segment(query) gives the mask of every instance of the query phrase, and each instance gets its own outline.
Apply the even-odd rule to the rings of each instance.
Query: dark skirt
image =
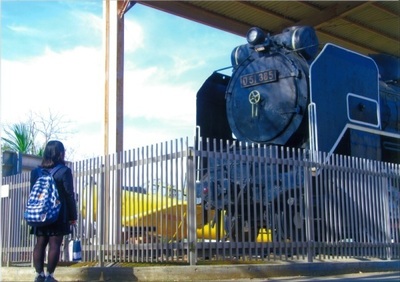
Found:
[[[69,223],[66,224],[62,222],[61,224],[58,222],[56,222],[52,224],[47,226],[37,227],[31,227],[30,232],[30,234],[33,234],[37,236],[56,236],[67,235],[71,233]]]

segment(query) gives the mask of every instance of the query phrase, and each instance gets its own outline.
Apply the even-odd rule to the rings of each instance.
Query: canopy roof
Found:
[[[308,25],[314,27],[322,45],[329,42],[366,55],[371,54],[382,53],[400,57],[400,1],[263,1],[136,1],[139,3],[157,9],[238,35],[245,36],[249,28],[256,26],[272,34],[281,33],[284,28],[297,25]]]

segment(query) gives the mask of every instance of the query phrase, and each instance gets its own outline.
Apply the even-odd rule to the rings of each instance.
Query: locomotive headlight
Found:
[[[246,38],[248,43],[254,46],[262,43],[265,41],[265,35],[263,31],[259,28],[255,27],[251,27],[247,33]]]

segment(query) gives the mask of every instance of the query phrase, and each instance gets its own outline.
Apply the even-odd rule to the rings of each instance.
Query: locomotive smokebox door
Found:
[[[265,54],[246,60],[237,67],[228,86],[226,98],[227,106],[227,115],[230,126],[237,139],[253,142],[285,145],[299,128],[304,118],[308,100],[308,67],[305,61],[294,53],[287,53]]]
[[[317,58],[315,59],[310,68],[310,98],[312,107],[309,114],[314,122],[310,125],[313,133],[309,133],[315,150],[333,153],[340,143],[348,134],[349,128],[356,128],[364,131],[373,130],[380,130],[381,126],[379,108],[379,73],[378,68],[373,59],[331,44],[327,44]]]

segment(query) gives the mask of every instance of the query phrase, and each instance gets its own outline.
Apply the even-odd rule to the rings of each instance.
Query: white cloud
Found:
[[[99,115],[99,98],[103,90],[101,67],[102,58],[100,50],[89,48],[79,47],[60,53],[47,49],[44,55],[23,61],[2,61],[2,82],[1,86],[2,96],[2,116],[4,120],[12,122],[19,119],[23,113],[28,110],[32,110],[36,112],[44,112],[51,108],[55,112],[60,112],[67,116],[71,116],[73,120],[88,121],[92,121],[95,117]],[[89,110],[92,114],[87,114]]]
[[[84,27],[86,31],[93,32],[97,34],[97,35],[101,35],[103,31],[102,29],[103,27],[103,21],[102,17],[99,16],[92,13],[90,13],[82,12],[78,10],[74,10],[72,14],[72,16],[78,20],[80,26]]]
[[[28,35],[29,36],[36,36],[42,33],[39,30],[29,27],[21,25],[8,25],[7,28],[16,33],[23,34],[24,36]]]
[[[199,60],[196,56],[189,58],[182,58],[182,56],[175,56],[177,55],[173,56],[172,57],[174,64],[172,70],[174,76],[179,76],[190,70],[196,69],[200,67],[205,65],[205,64],[204,60],[200,59]]]
[[[131,20],[125,19],[124,24],[124,29],[125,33],[124,38],[124,44],[125,52],[130,53],[131,53],[140,48],[144,48],[143,41],[143,30],[141,26],[137,23]]]
[[[191,84],[162,82],[159,78],[164,78],[168,75],[158,67],[149,67],[151,68],[136,70],[129,70],[125,72],[125,88],[124,92],[125,96],[125,115],[128,117],[144,117],[150,119],[161,119],[165,121],[169,121],[173,124],[179,121],[184,122],[189,119],[186,117],[195,115],[195,101],[196,91]]]

